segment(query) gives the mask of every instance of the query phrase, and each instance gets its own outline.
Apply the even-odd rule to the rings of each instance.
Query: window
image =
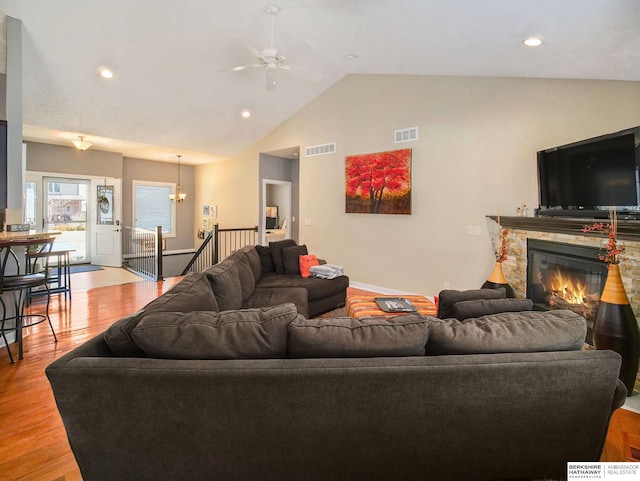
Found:
[[[35,227],[36,223],[36,217],[37,185],[35,182],[27,181],[25,183],[25,187],[23,203],[23,222],[30,225],[30,226]]]
[[[175,193],[175,184],[171,183],[140,181],[133,180],[133,210],[134,226],[136,227],[155,231],[157,225],[162,226],[162,230],[163,236],[170,237],[175,237],[175,205],[169,200],[169,194]]]

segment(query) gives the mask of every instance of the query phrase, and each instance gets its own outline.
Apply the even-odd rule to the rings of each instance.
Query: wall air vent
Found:
[[[418,130],[417,126],[412,128],[409,128],[401,130],[395,130],[395,143],[399,143],[413,141],[418,139]]]
[[[309,146],[305,148],[305,156],[308,157],[329,154],[336,153],[336,143],[336,142],[319,145],[313,146]]]

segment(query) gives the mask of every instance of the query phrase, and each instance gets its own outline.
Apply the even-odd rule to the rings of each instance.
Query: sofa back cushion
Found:
[[[535,352],[573,350],[580,350],[584,345],[586,334],[586,319],[568,310],[556,310],[546,312],[532,311],[505,313],[459,321],[455,319],[443,319],[430,318],[430,334],[426,349],[426,355],[442,355]]]
[[[429,324],[424,317],[417,312],[389,319],[369,318],[358,319],[352,318],[323,318],[294,321],[289,326],[289,358],[318,358],[412,356],[421,356],[425,354],[425,348],[429,335]]]
[[[283,261],[282,250],[287,247],[291,247],[296,246],[296,241],[292,239],[286,239],[281,241],[274,241],[269,243],[269,247],[273,261],[274,265],[274,271],[279,274],[284,274],[284,265]]]
[[[274,307],[215,312],[155,312],[144,315],[132,332],[132,338],[148,357],[166,359],[251,359],[286,358],[287,350],[287,326],[299,317],[294,304],[288,303]]]
[[[273,258],[269,247],[260,245],[256,245],[255,248],[258,254],[260,259],[261,267],[262,274],[266,274],[269,273],[274,272],[274,267]]]
[[[528,311],[532,310],[533,305],[533,301],[529,299],[524,299],[507,298],[503,299],[489,299],[471,300],[456,302],[453,306],[453,317],[459,320],[464,320],[469,318],[478,317],[506,312],[513,312]]]
[[[253,293],[255,289],[255,280],[251,266],[247,255],[242,249],[235,252],[221,262],[210,268],[206,272],[210,274],[212,281],[213,289],[220,311],[227,310],[236,310],[241,308],[243,304]]]
[[[460,291],[456,290],[441,290],[438,296],[438,310],[437,317],[441,319],[445,319],[453,317],[453,305],[458,302],[467,300],[486,299],[497,299],[506,298],[506,288],[499,288],[497,289],[480,289]]]
[[[294,246],[288,247],[282,249],[282,253],[284,274],[295,274],[300,275],[300,256],[304,256],[308,255],[308,251],[306,245],[298,245]]]
[[[144,352],[138,347],[131,337],[131,333],[145,314],[151,312],[184,311],[218,311],[218,306],[212,289],[211,280],[205,272],[189,274],[181,281],[161,296],[154,300],[138,311],[116,322],[107,329],[104,335],[105,342],[116,356],[131,357],[145,356]]]
[[[255,246],[245,246],[244,249],[252,271],[254,279],[254,283],[260,279],[262,275],[262,266],[261,259]]]
[[[238,271],[243,302],[250,297],[255,289],[255,279],[248,256],[244,252],[243,255],[238,259],[236,263]]]

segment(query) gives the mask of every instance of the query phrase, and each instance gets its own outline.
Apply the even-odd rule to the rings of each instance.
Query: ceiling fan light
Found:
[[[73,140],[72,142],[75,147],[80,151],[84,151],[90,148],[93,144],[84,140],[85,136],[79,136],[79,140]]]
[[[276,73],[277,69],[267,69],[266,82],[266,86],[267,90],[275,89],[276,87]]]

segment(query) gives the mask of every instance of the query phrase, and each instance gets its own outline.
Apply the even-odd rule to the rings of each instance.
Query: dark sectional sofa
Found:
[[[345,305],[346,293],[349,282],[348,276],[342,276],[332,279],[324,279],[312,277],[301,278],[298,257],[307,253],[306,245],[298,245],[292,240],[271,242],[269,247],[259,246],[246,246],[236,251],[223,261],[205,272],[212,283],[218,310],[226,310],[257,307],[266,307],[289,302],[294,303],[302,316],[310,318]]]
[[[137,313],[115,323],[110,329],[52,363],[46,370],[73,451],[85,481],[220,480],[231,481],[474,480],[563,479],[568,461],[598,461],[612,412],[624,402],[627,389],[617,380],[621,357],[613,351],[581,350],[587,321],[570,311],[508,312],[461,320],[426,317],[416,313],[387,320],[342,318],[306,319],[294,304],[220,311],[220,301],[209,273],[192,274]],[[445,299],[463,301],[464,297],[445,295]],[[481,309],[496,308],[482,301]],[[245,299],[258,299],[248,292]]]

